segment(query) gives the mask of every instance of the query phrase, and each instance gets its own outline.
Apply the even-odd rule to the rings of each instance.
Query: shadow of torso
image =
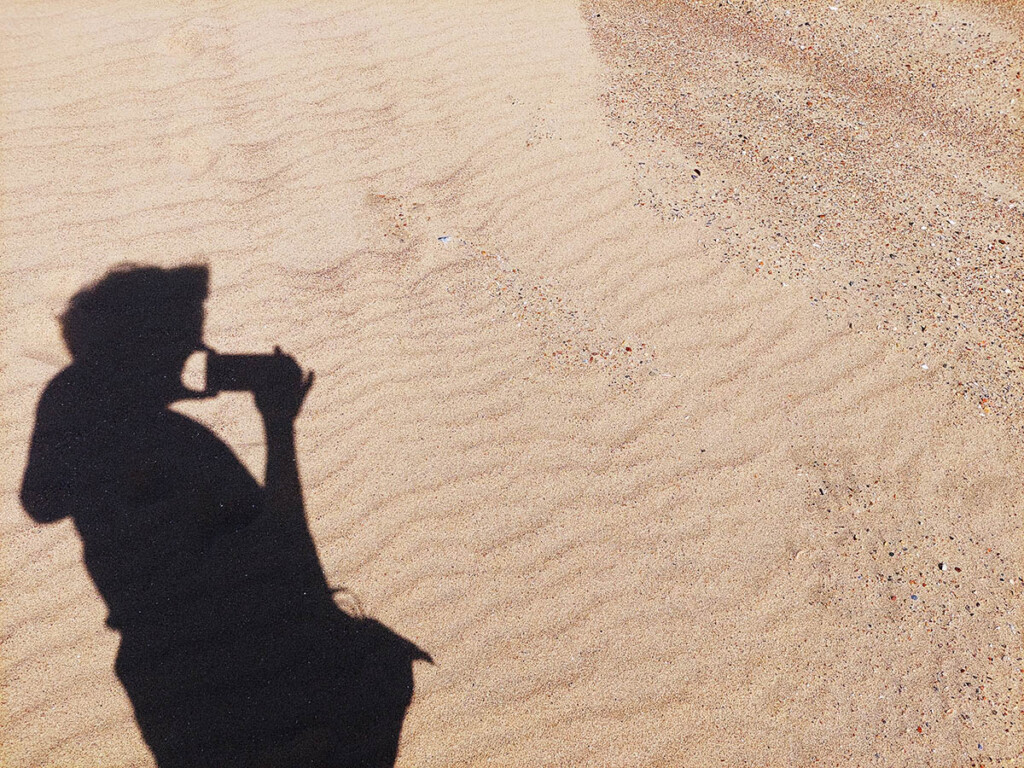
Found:
[[[224,443],[199,423],[164,407],[149,407],[118,395],[101,376],[71,365],[52,381],[40,401],[22,496],[27,510],[35,520],[48,523],[71,515],[83,542],[85,565],[109,609],[108,624],[122,634],[115,670],[132,702],[140,728],[160,766],[337,765],[393,765],[401,726],[412,692],[412,661],[429,656],[376,621],[354,617],[335,607],[299,502],[296,509],[267,513],[263,490]]]

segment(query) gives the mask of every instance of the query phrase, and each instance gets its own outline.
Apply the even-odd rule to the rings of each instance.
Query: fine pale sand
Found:
[[[1022,743],[1020,409],[1011,395],[981,399],[1022,374],[964,353],[982,327],[1015,328],[1020,263],[1019,168],[1013,169],[1021,96],[1005,51],[1019,51],[1021,25],[1000,6],[925,2],[928,11],[887,20],[883,3],[809,9],[808,24],[833,24],[822,45],[898,99],[888,104],[860,80],[816,71],[808,31],[778,7],[742,3],[665,5],[484,2],[366,4],[229,3],[191,8],[129,2],[6,3],[2,12],[2,109],[3,438],[0,644],[3,766],[152,766],[112,667],[117,646],[70,523],[34,526],[19,505],[18,490],[39,391],[67,361],[55,319],[72,293],[119,262],[211,264],[206,341],[223,351],[268,351],[278,343],[318,375],[297,428],[308,515],[327,574],[384,624],[428,650],[402,736],[400,766],[1020,765]],[[976,227],[992,236],[980,252],[948,231],[939,256],[901,239],[868,248],[905,210],[863,203],[865,196],[971,207],[969,193],[934,180],[980,173]],[[897,105],[928,121],[923,81],[951,65],[942,56],[957,24],[999,47],[934,121],[944,145],[913,135]],[[897,188],[842,187],[831,150],[801,148],[798,120],[815,120],[827,143],[846,130],[851,168],[868,170],[904,132],[912,146]],[[247,396],[225,395],[186,410],[216,430],[259,477],[262,447],[258,418]],[[777,175],[758,176],[726,136],[757,125],[754,89],[775,90],[779,106],[758,147]],[[1001,273],[993,292],[952,278],[948,262],[962,260]],[[933,279],[960,309],[937,310],[926,289],[865,289],[908,278]],[[894,307],[909,316],[958,315],[928,348]],[[795,99],[819,75],[831,101],[808,117]],[[697,122],[684,104],[666,121],[673,87],[705,99]],[[730,70],[728,45],[743,63],[759,58],[770,77]],[[776,232],[777,265],[756,249]],[[924,80],[901,82],[911,53]],[[831,230],[816,226],[819,213],[844,219]],[[832,207],[806,209],[824,189]],[[689,158],[705,163],[696,189]],[[834,105],[854,88],[848,116]],[[799,172],[782,163],[807,152]],[[735,31],[744,15],[757,35]]]

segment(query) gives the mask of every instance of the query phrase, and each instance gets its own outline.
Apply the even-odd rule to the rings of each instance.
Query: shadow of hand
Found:
[[[267,380],[261,383],[254,391],[256,405],[266,424],[279,425],[289,425],[295,421],[314,380],[314,371],[304,373],[294,358],[283,353],[279,347],[275,347],[272,366]]]

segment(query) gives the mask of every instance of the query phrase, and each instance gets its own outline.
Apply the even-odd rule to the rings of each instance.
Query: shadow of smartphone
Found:
[[[196,399],[213,397],[222,392],[254,392],[262,385],[273,380],[278,362],[274,354],[221,354],[209,349],[203,349],[196,352],[187,360],[182,373],[182,398],[187,399]]]
[[[206,363],[206,383],[205,390],[212,395],[225,391],[254,391],[274,377],[275,355],[263,354],[220,354],[209,350]]]

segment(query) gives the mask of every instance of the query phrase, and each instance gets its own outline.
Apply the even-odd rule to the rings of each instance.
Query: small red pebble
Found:
[[[922,727],[920,726],[917,727],[917,732],[920,733],[924,732],[923,731]]]

